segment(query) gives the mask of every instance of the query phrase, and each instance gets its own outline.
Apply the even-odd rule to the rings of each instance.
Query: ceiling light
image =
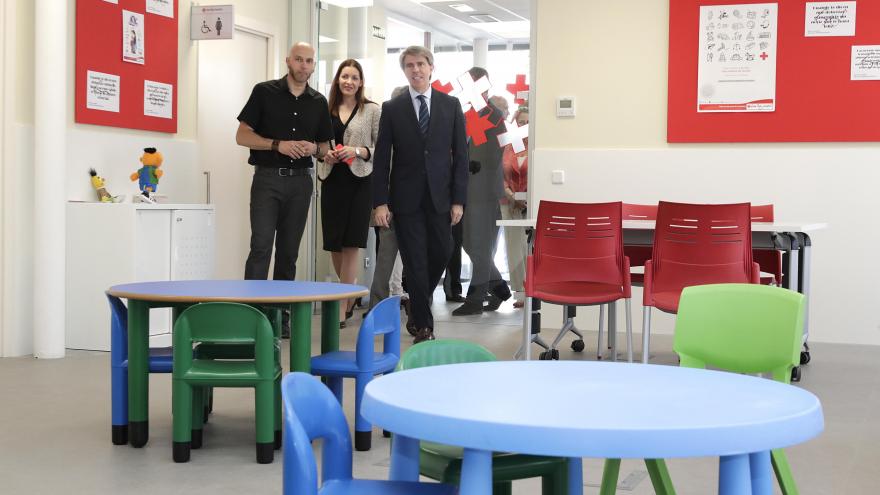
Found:
[[[338,40],[334,38],[328,37],[323,35],[319,35],[319,43],[334,43],[338,42]]]
[[[450,8],[462,13],[473,12],[476,10],[466,4],[451,4],[447,6],[451,7]]]
[[[487,14],[476,14],[468,16],[476,23],[500,23],[499,19],[498,19],[491,15]]]

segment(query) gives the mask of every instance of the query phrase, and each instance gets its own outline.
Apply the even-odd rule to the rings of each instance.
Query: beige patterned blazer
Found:
[[[355,115],[349,123],[344,133],[344,142],[345,146],[362,147],[369,149],[369,160],[356,157],[350,167],[353,174],[358,177],[364,177],[372,173],[374,148],[378,132],[381,110],[378,104],[369,101]],[[343,162],[331,166],[318,161],[318,177],[323,180],[329,175],[333,166],[349,166]],[[332,143],[331,149],[335,147],[337,143]]]

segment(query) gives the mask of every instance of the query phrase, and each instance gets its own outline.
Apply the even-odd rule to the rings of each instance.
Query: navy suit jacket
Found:
[[[430,105],[430,119],[427,137],[421,134],[410,95],[408,90],[383,104],[373,162],[373,206],[388,205],[391,211],[398,213],[411,213],[421,209],[426,187],[430,192],[430,198],[437,213],[448,212],[453,204],[465,205],[467,195],[468,167],[468,152],[464,117],[458,99],[432,89]]]

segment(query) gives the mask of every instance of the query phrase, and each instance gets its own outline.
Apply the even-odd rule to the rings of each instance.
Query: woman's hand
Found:
[[[339,161],[334,150],[330,150],[325,154],[324,159],[325,164],[329,165],[331,166],[335,164]]]
[[[346,161],[352,158],[356,157],[355,148],[350,146],[344,146],[344,147],[335,151],[336,157],[338,161]]]

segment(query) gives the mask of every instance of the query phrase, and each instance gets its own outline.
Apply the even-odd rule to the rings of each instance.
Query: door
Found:
[[[248,150],[236,144],[235,135],[238,125],[237,117],[256,83],[275,77],[270,71],[270,60],[274,55],[270,36],[244,28],[236,24],[234,38],[230,40],[199,41],[198,112],[198,137],[202,170],[209,173],[211,203],[215,205],[216,245],[214,277],[221,279],[243,279],[245,262],[249,252],[250,229],[249,210],[250,187],[254,168],[247,163]]]

